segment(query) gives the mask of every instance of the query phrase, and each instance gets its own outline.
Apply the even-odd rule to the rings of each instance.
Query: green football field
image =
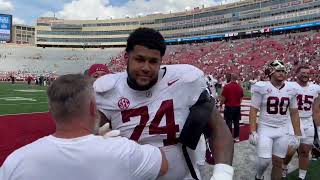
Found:
[[[316,161],[311,161],[310,166],[309,166],[306,178],[306,180],[319,180],[320,178],[320,160]],[[288,180],[297,180],[298,178],[298,170],[295,170],[295,171],[289,174]]]
[[[0,83],[0,115],[13,114],[25,113],[40,112],[44,112],[48,111],[47,98],[46,93],[46,89],[47,87],[38,86],[34,85],[28,85],[24,83],[19,83],[15,84],[5,83],[1,82],[3,83]]]

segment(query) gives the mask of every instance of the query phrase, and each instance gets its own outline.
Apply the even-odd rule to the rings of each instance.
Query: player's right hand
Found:
[[[111,124],[108,123],[104,124],[101,128],[100,126],[98,134],[104,137],[104,138],[115,137],[119,136],[120,134],[120,130],[114,130],[110,129],[110,125]]]
[[[251,132],[249,136],[249,140],[250,144],[255,145],[253,146],[257,145],[258,139],[258,135],[256,131],[252,131],[254,132]]]

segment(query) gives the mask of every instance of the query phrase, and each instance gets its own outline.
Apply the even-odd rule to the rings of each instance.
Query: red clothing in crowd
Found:
[[[239,107],[241,103],[241,99],[244,95],[242,87],[237,83],[235,82],[231,82],[227,84],[226,84],[223,89],[222,94],[223,97],[225,97],[225,106],[234,107]]]

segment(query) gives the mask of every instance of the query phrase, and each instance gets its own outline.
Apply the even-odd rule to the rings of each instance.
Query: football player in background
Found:
[[[318,159],[319,159],[320,155],[320,147],[319,149],[320,143],[320,96],[318,96],[315,100],[313,104],[313,117],[315,124],[315,137],[314,146],[312,150],[312,157]]]
[[[298,148],[299,156],[299,179],[305,179],[309,163],[309,154],[312,148],[314,140],[314,136],[315,132],[314,129],[314,125],[312,115],[312,106],[315,98],[319,97],[320,91],[320,86],[309,82],[311,73],[310,67],[306,65],[297,68],[296,73],[297,78],[296,82],[289,82],[298,90],[297,103],[299,112],[301,129],[303,136],[301,139],[299,147],[289,144],[288,152],[286,157],[284,160],[282,177],[286,178],[288,174],[288,169],[287,167],[296,151]],[[293,129],[290,125],[290,134],[293,134]],[[316,124],[319,124],[317,117],[315,120]]]
[[[283,62],[276,60],[267,65],[266,71],[266,75],[267,73],[271,81],[261,81],[252,85],[251,92],[251,104],[249,117],[250,125],[250,132],[249,141],[251,144],[256,145],[258,158],[257,161],[257,170],[256,179],[263,179],[263,174],[272,160],[272,165],[271,180],[280,180],[282,177],[282,164],[288,148],[288,125],[291,116],[291,122],[293,125],[295,137],[294,138],[298,144],[301,134],[299,120],[299,116],[297,107],[296,98],[297,93],[295,89],[285,82],[286,69]],[[257,114],[260,109],[260,115],[258,129],[257,128]]]
[[[149,28],[139,28],[129,35],[127,42],[125,57],[127,61],[127,72],[106,75],[96,80],[94,87],[96,92],[97,104],[98,108],[101,113],[102,121],[111,123],[112,129],[117,129],[121,131],[121,136],[127,137],[142,144],[150,144],[161,148],[166,154],[169,164],[169,170],[167,174],[159,179],[177,180],[194,179],[201,179],[196,163],[197,151],[194,151],[202,133],[209,139],[211,148],[215,156],[215,164],[211,180],[232,180],[233,176],[232,160],[233,158],[233,143],[231,135],[220,113],[216,110],[214,101],[207,92],[207,87],[204,74],[200,69],[190,65],[171,65],[161,66],[162,58],[165,53],[166,47],[163,36],[158,32]]]

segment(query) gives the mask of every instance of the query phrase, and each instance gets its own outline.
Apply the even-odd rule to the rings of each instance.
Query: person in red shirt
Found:
[[[236,82],[237,80],[237,75],[233,74],[229,74],[226,78],[228,83],[223,88],[221,96],[221,104],[225,104],[224,114],[224,118],[232,134],[232,122],[234,126],[234,131],[233,135],[234,139],[235,142],[239,142],[239,135],[240,131],[239,122],[241,118],[241,109],[240,107],[242,99],[244,95],[242,87]]]

